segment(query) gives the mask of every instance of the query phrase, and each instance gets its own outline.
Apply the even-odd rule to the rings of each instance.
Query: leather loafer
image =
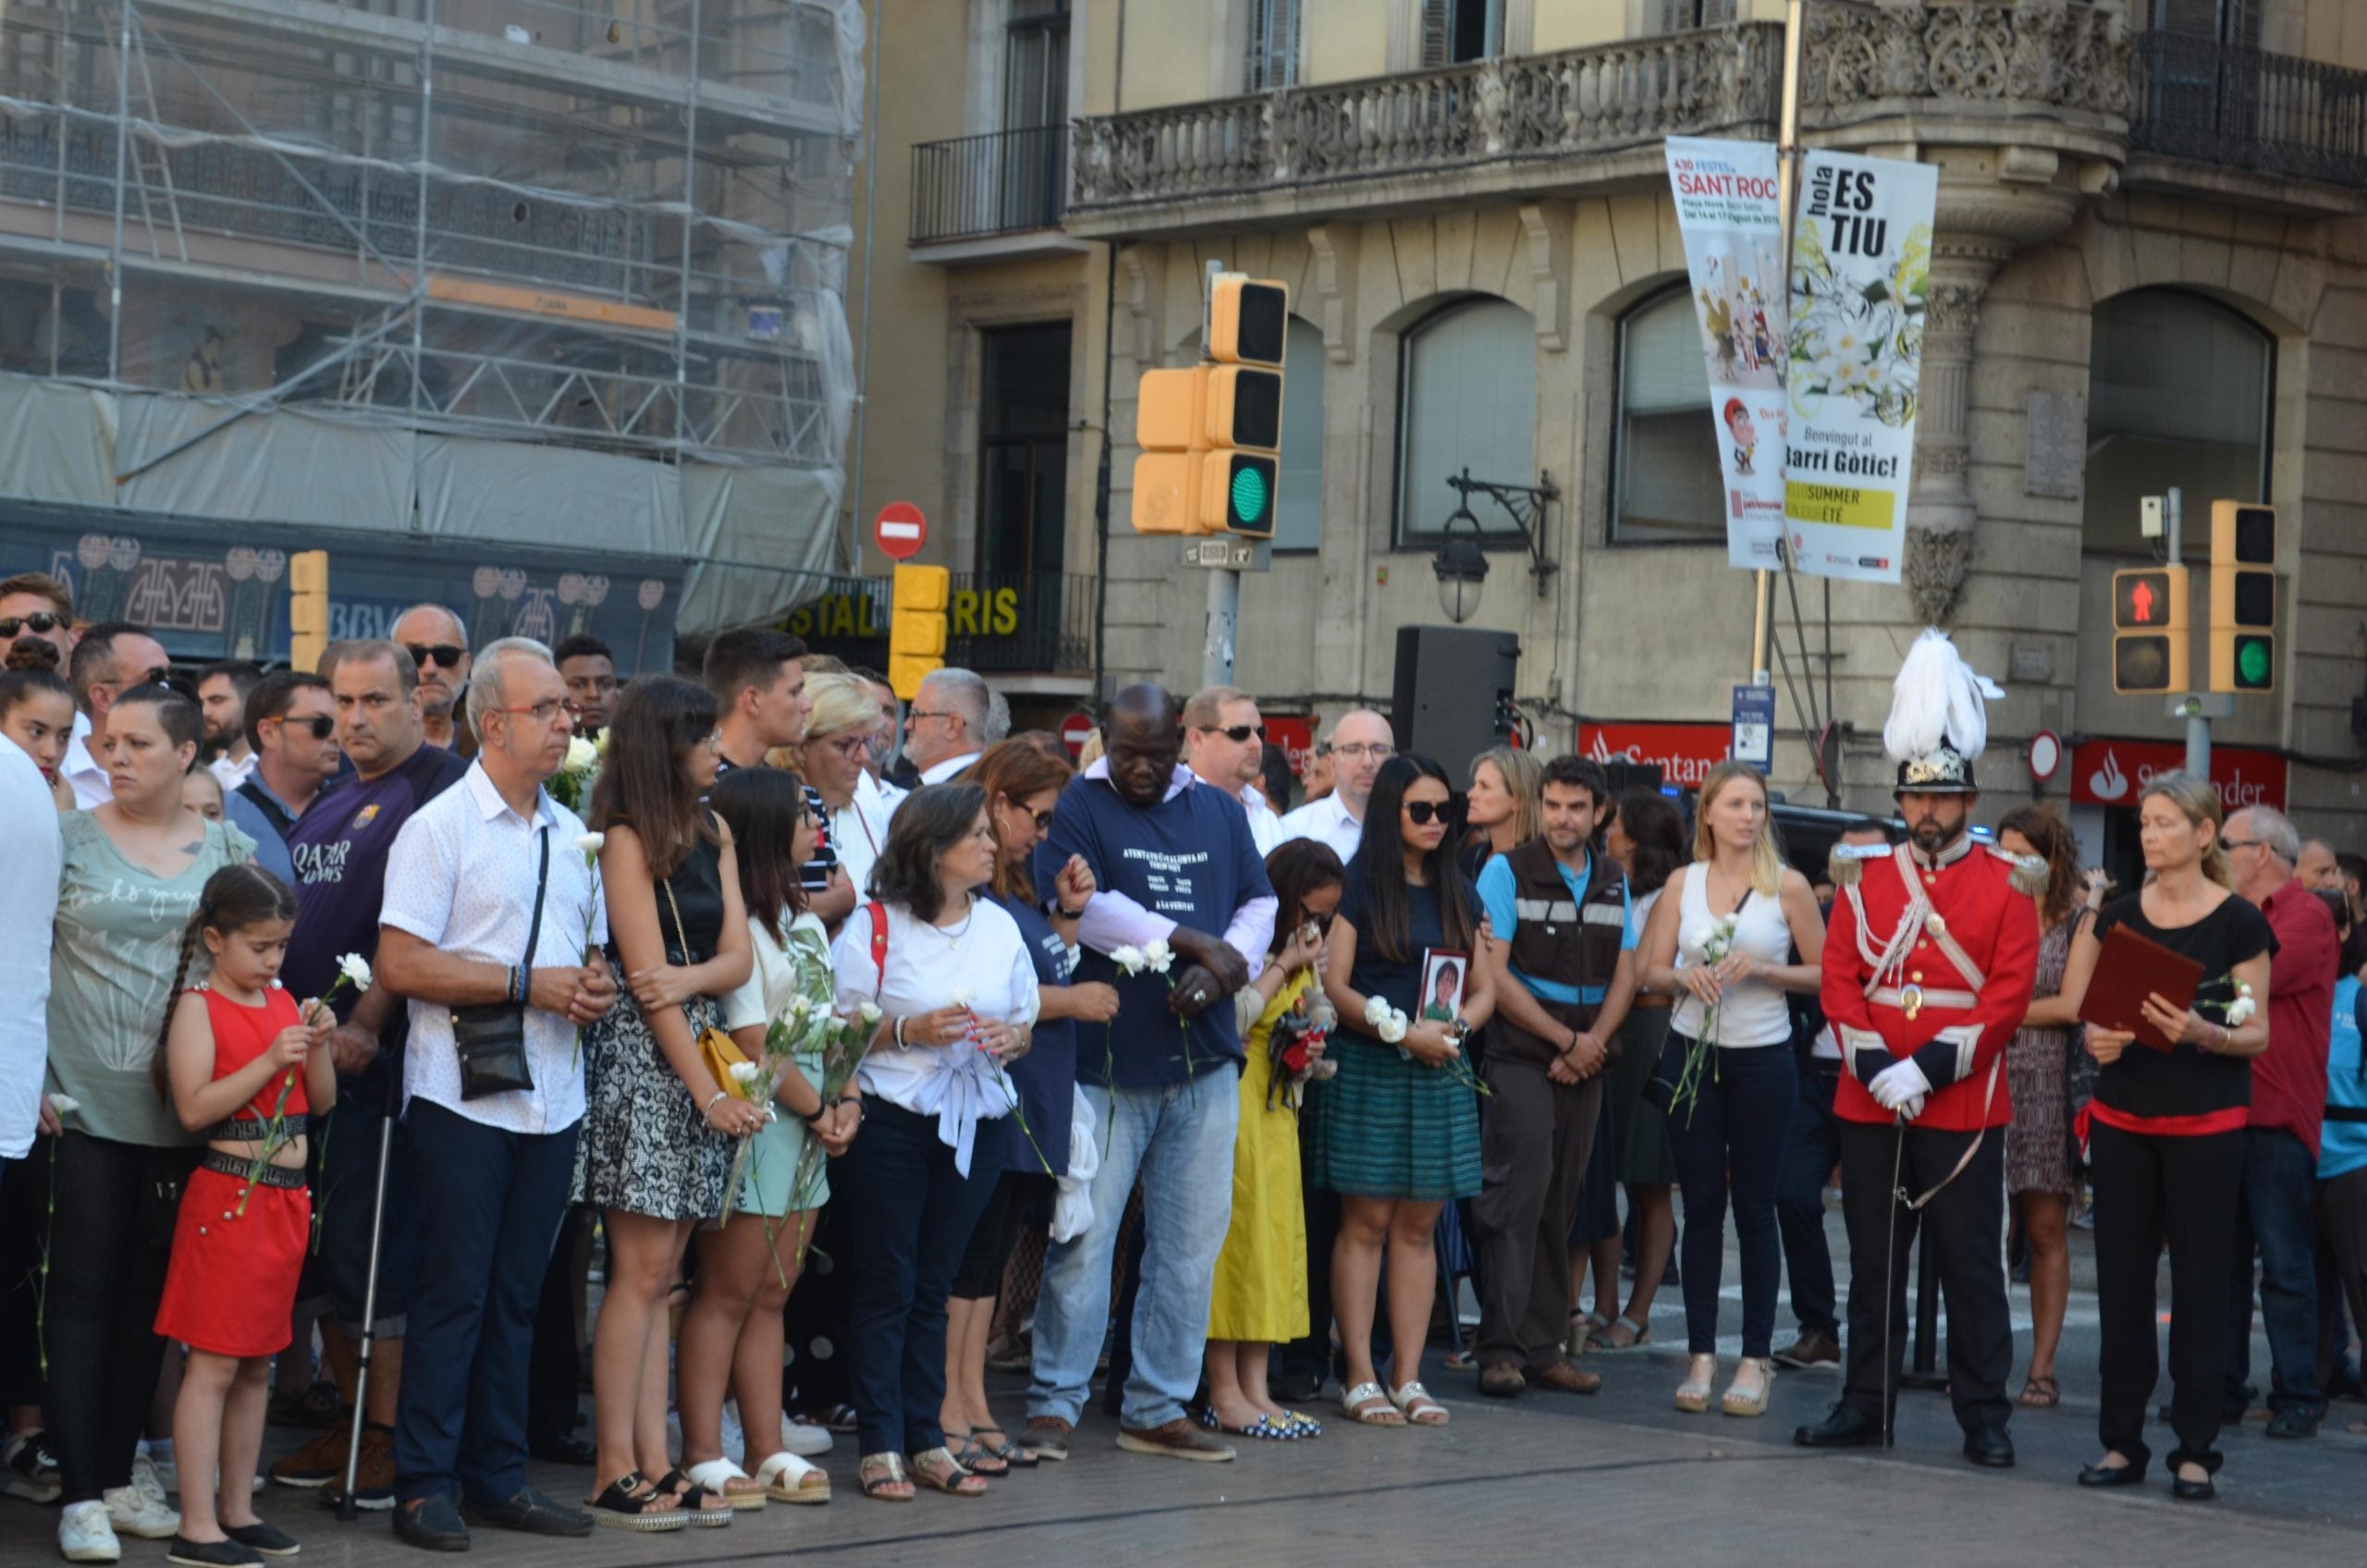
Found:
[[[1875,1418],[1855,1406],[1846,1403],[1835,1406],[1823,1423],[1797,1427],[1793,1437],[1796,1446],[1834,1449],[1881,1446],[1884,1440],[1881,1425]]]
[[[2206,1476],[2199,1481],[2174,1477],[2171,1495],[2177,1500],[2194,1501],[2215,1500],[2215,1486],[2212,1478]]]
[[[1984,1423],[1967,1435],[1963,1447],[1964,1457],[1978,1465],[1993,1468],[2011,1468],[2017,1464],[2015,1448],[2004,1426],[1996,1423]]]
[[[470,1535],[451,1498],[435,1495],[414,1503],[399,1503],[394,1511],[393,1528],[396,1537],[413,1547],[430,1550],[455,1552],[470,1550]]]
[[[2147,1467],[2137,1464],[2111,1466],[2099,1464],[2082,1468],[2078,1476],[2078,1484],[2083,1488],[2099,1488],[2141,1485],[2145,1478]]]
[[[526,1534],[565,1538],[589,1537],[596,1526],[594,1517],[583,1510],[561,1506],[529,1485],[509,1500],[496,1503],[470,1500],[464,1504],[466,1519]]]
[[[2265,1427],[2265,1435],[2273,1439],[2298,1439],[2315,1438],[2321,1420],[2319,1413],[2307,1407],[2289,1406],[2275,1411]]]

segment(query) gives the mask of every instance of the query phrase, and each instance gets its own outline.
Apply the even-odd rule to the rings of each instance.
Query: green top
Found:
[[[160,878],[125,859],[88,811],[62,816],[63,865],[52,953],[52,986],[48,1004],[48,1090],[78,1100],[79,1109],[62,1118],[67,1129],[111,1141],[147,1146],[187,1145],[194,1141],[154,1091],[151,1072],[184,932],[206,882],[219,868],[252,859],[253,840],[229,823],[209,824],[202,847],[189,867],[175,877]],[[202,962],[183,983],[202,977]]]

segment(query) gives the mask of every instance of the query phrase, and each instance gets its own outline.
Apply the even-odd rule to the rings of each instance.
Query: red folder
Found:
[[[2119,924],[2106,935],[2079,1015],[2082,1023],[2109,1030],[2132,1033],[2138,1043],[2165,1052],[2177,1043],[2152,1026],[2143,1017],[2142,1005],[2154,993],[2179,1008],[2190,1008],[2202,979],[2202,964]]]

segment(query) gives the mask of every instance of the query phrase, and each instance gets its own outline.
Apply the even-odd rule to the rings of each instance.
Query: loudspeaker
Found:
[[[1515,713],[1513,702],[1520,647],[1517,638],[1509,632],[1453,627],[1407,626],[1397,632],[1392,719],[1398,751],[1429,755],[1445,768],[1457,794],[1467,786],[1469,766],[1478,753],[1505,741]]]

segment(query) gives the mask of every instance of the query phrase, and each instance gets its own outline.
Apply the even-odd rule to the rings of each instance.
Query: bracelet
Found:
[[[892,1035],[894,1046],[899,1049],[908,1048],[904,1035],[905,1020],[901,1015],[893,1020]]]
[[[1085,913],[1083,908],[1072,910],[1063,904],[1055,903],[1054,909],[1059,918],[1071,921],[1081,920]]]
[[[702,1117],[705,1116],[718,1101],[728,1096],[729,1091],[719,1086],[702,1107]]]
[[[809,1126],[814,1126],[829,1112],[836,1101],[823,1101],[817,1105],[816,1110],[811,1114],[802,1115],[800,1120]]]

